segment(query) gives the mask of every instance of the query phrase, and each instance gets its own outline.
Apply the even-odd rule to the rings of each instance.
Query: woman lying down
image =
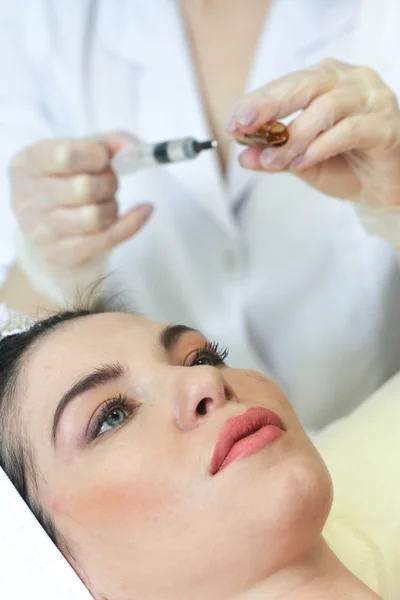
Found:
[[[185,326],[164,326],[130,314],[80,311],[61,314],[35,324],[29,330],[0,339],[0,453],[1,465],[96,600],[373,600],[379,597],[346,569],[324,541],[322,531],[332,505],[332,485],[326,466],[303,430],[289,402],[278,387],[259,373],[227,367],[226,351]]]

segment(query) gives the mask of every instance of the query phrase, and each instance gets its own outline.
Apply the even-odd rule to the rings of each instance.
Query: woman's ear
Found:
[[[65,558],[76,574],[90,593],[94,600],[110,600],[105,595],[95,590],[95,585],[90,580],[89,576],[83,567],[79,564],[79,560],[77,558],[67,545],[65,544],[63,548],[59,546],[59,550],[61,551]]]
[[[69,561],[72,567],[93,598],[95,600],[108,600],[105,596],[95,591],[93,586],[88,576],[82,568],[80,568],[75,564],[73,564]]]

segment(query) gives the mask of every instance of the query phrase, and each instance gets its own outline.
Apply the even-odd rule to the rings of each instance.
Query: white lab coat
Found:
[[[400,282],[398,262],[392,249],[383,241],[366,235],[351,205],[325,197],[289,175],[255,174],[240,168],[236,160],[239,148],[233,148],[226,182],[221,177],[216,155],[210,152],[189,163],[148,170],[123,180],[118,198],[123,212],[135,203],[150,201],[156,205],[155,215],[142,232],[112,252],[110,263],[113,289],[125,291],[125,298],[154,319],[189,323],[230,348],[231,365],[254,367],[272,375],[284,387],[305,425],[315,429],[351,410],[400,367]],[[0,167],[2,173],[13,151],[48,136],[80,136],[116,129],[130,130],[148,141],[191,135],[203,140],[210,136],[176,1],[172,0],[71,0],[62,3],[57,0],[3,0],[0,5],[1,24],[0,47]],[[249,90],[328,56],[374,67],[393,89],[400,92],[399,42],[396,27],[400,22],[400,11],[395,0],[276,0],[263,32],[248,83]],[[0,217],[0,257],[4,269],[13,257],[12,233],[14,225],[8,206],[7,184],[4,173],[0,178],[3,201]]]

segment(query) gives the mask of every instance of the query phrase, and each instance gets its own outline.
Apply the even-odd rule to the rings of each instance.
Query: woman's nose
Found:
[[[191,429],[196,427],[206,420],[213,411],[224,406],[226,403],[235,399],[235,395],[234,391],[224,378],[222,371],[210,366],[197,366],[188,368],[182,368],[174,383],[173,408],[178,426],[184,429]]]

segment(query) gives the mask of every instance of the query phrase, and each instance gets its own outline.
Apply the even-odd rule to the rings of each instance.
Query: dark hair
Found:
[[[56,529],[49,515],[37,499],[36,494],[35,458],[33,450],[21,425],[22,421],[17,415],[21,410],[18,401],[19,376],[25,360],[36,344],[43,338],[64,323],[81,317],[106,312],[101,304],[91,309],[84,309],[72,310],[59,313],[37,322],[26,331],[0,338],[0,466],[5,472],[21,496],[52,540],[64,554],[70,554],[65,541]]]

